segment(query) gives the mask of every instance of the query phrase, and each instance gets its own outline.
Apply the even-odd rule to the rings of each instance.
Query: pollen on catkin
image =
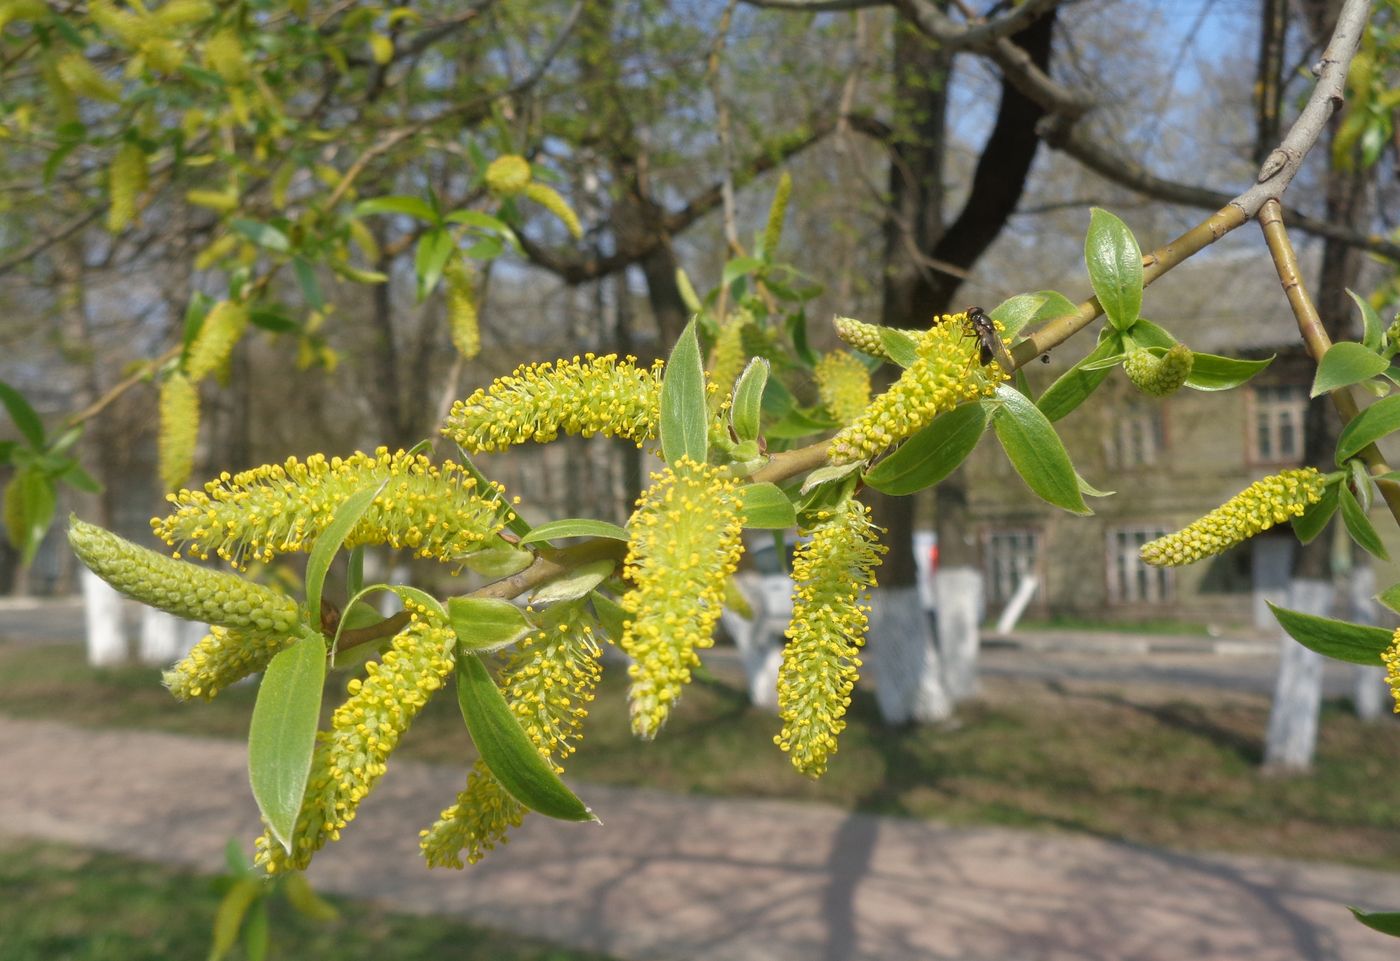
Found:
[[[1394,711],[1400,714],[1400,628],[1394,632],[1390,647],[1381,654],[1381,659],[1386,669],[1386,679],[1395,705]]]
[[[508,510],[496,491],[483,491],[464,468],[450,461],[436,466],[426,456],[379,448],[372,454],[358,452],[346,458],[312,455],[303,462],[291,457],[282,465],[266,465],[231,476],[226,473],[206,484],[202,491],[183,490],[166,498],[176,507],[174,513],[151,522],[157,536],[171,546],[203,559],[214,554],[241,568],[252,560],[267,561],[279,554],[306,551],[329,524],[338,508],[356,492],[383,482],[384,486],[344,542],[347,548],[365,544],[385,544],[446,563],[455,563],[486,546],[504,524]]]
[[[338,835],[354,818],[358,807],[386,770],[387,760],[406,730],[433,694],[444,685],[454,666],[455,632],[433,614],[413,602],[405,602],[411,617],[408,627],[394,638],[390,649],[379,662],[366,663],[364,677],[352,679],[347,685],[348,697],[333,713],[329,731],[319,732],[303,802],[294,827],[291,854],[267,831],[255,841],[257,862],[271,874],[307,867],[315,852]]]
[[[138,198],[148,185],[148,173],[146,155],[138,144],[127,142],[120,147],[114,156],[108,171],[108,187],[109,203],[106,220],[108,232],[119,233],[135,219]]]
[[[507,154],[497,158],[488,165],[484,175],[484,180],[489,190],[499,195],[509,196],[519,193],[531,182],[532,174],[528,160],[521,155]]]
[[[1130,381],[1139,391],[1150,396],[1163,397],[1172,394],[1184,385],[1192,370],[1194,356],[1191,350],[1183,344],[1176,343],[1160,359],[1144,348],[1138,348],[1128,352],[1123,364],[1124,371]]]
[[[778,704],[783,727],[774,740],[800,772],[815,778],[825,772],[828,759],[837,749],[837,737],[845,726],[844,717],[861,662],[858,656],[868,624],[869,590],[876,585],[874,571],[885,549],[877,541],[879,530],[870,521],[870,509],[851,498],[830,511],[823,511],[809,532],[810,540],[799,545],[793,558],[793,612],[778,678]]]
[[[960,315],[944,315],[928,331],[921,333],[916,346],[916,359],[888,390],[874,398],[857,419],[838,433],[832,440],[827,454],[834,464],[846,464],[868,459],[918,432],[937,416],[965,402],[994,394],[996,386],[1009,376],[994,359],[984,366],[979,363],[980,346]]]
[[[715,385],[715,392],[711,397],[711,406],[716,407],[731,395],[735,382],[744,370],[749,358],[743,340],[745,328],[752,324],[752,318],[747,310],[740,310],[732,314],[721,322],[710,356],[706,383]]]
[[[582,226],[577,214],[563,197],[550,186],[537,182],[529,182],[521,190],[523,196],[544,208],[560,220],[576,240],[582,236]]]
[[[210,309],[191,345],[184,365],[186,373],[196,383],[223,366],[246,329],[249,321],[249,308],[245,303],[223,300]]]
[[[200,420],[200,407],[198,386],[182,373],[174,372],[161,383],[158,401],[158,435],[157,439],[158,475],[165,489],[170,490],[185,482],[192,472]]]
[[[819,398],[822,404],[837,421],[844,424],[855,420],[870,402],[871,382],[868,369],[850,352],[839,350],[825,354],[818,360],[813,372],[817,385]]]
[[[881,335],[882,326],[865,323],[848,317],[835,317],[833,323],[838,337],[849,346],[867,355],[887,361],[891,360],[885,347]],[[926,332],[919,330],[905,330],[895,329],[900,333],[905,334],[917,342]]]
[[[784,223],[792,188],[792,177],[786,169],[781,175],[770,207],[763,237],[763,248],[765,255],[771,258],[779,245],[781,240]]]
[[[111,532],[73,518],[67,538],[76,556],[93,572],[119,592],[149,606],[185,619],[230,628],[279,634],[291,632],[300,621],[299,607],[294,600],[272,589],[233,574],[170,558],[128,541]]]
[[[194,698],[212,699],[223,689],[248,676],[265,670],[273,657],[295,640],[295,634],[211,627],[210,632],[193,647],[187,655],[162,675],[163,684],[177,700],[184,701]]]
[[[517,645],[500,678],[500,686],[513,712],[540,754],[561,774],[561,762],[574,752],[588,705],[593,699],[600,672],[600,648],[594,639],[590,619],[576,610],[555,625],[538,632]],[[466,786],[432,826],[420,832],[420,849],[430,867],[463,867],[463,862],[476,863],[498,844],[507,842],[509,829],[519,825],[527,810],[506,791],[480,758],[469,773]]]
[[[712,631],[723,605],[726,580],[736,570],[742,550],[739,485],[714,467],[683,458],[652,478],[652,486],[644,492],[628,524],[631,536],[624,574],[636,586],[621,598],[622,608],[632,616],[618,644],[634,661],[629,667],[632,729],[639,737],[654,738],[700,662],[695,650],[712,645]]]
[[[1142,561],[1155,566],[1180,566],[1220,554],[1249,538],[1278,524],[1302,515],[1308,506],[1319,501],[1324,490],[1324,477],[1311,467],[1284,471],[1257,481],[1222,505],[1181,530],[1149,542],[1142,546],[1140,553]]]
[[[658,361],[649,369],[639,368],[632,356],[620,361],[615,353],[600,357],[590,353],[568,360],[525,365],[453,405],[441,432],[470,453],[500,451],[525,442],[547,443],[560,434],[618,436],[639,444],[657,436],[662,363]]]
[[[469,268],[459,260],[454,260],[443,275],[446,285],[446,304],[452,342],[460,354],[467,359],[475,358],[480,352],[481,341],[476,299],[475,283]]]

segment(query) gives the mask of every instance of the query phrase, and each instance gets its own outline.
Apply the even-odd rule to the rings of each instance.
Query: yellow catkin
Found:
[[[556,216],[565,226],[571,236],[578,240],[582,235],[582,225],[576,213],[562,196],[552,188],[542,183],[530,182],[521,189],[523,195]]]
[[[1393,633],[1391,645],[1387,650],[1380,655],[1386,670],[1386,679],[1395,705],[1394,709],[1396,713],[1400,713],[1400,628]]]
[[[119,40],[128,47],[135,48],[152,35],[152,26],[148,18],[136,12],[120,10],[105,0],[95,0],[88,4],[88,14],[92,21],[108,36]]]
[[[600,650],[593,637],[591,623],[576,608],[556,625],[533,635],[518,645],[500,678],[501,687],[517,719],[541,755],[550,761],[558,774],[563,772],[561,762],[574,752],[588,704],[592,701],[600,672]],[[520,823],[527,810],[504,789],[480,759],[468,774],[466,787],[431,827],[420,832],[420,848],[430,867],[463,867],[463,862],[476,863],[498,844],[506,843],[509,830]]]
[[[194,263],[196,270],[207,270],[221,262],[225,258],[234,252],[240,242],[240,238],[232,234],[224,234],[214,240],[196,256]]]
[[[730,315],[721,323],[710,355],[706,382],[715,386],[715,392],[710,399],[712,408],[729,399],[736,381],[745,369],[748,359],[744,341],[744,331],[752,322],[752,316],[746,311],[742,310]]]
[[[200,419],[200,404],[197,384],[181,373],[176,372],[167,377],[161,385],[158,403],[159,424],[158,433],[158,474],[165,489],[170,490],[184,483],[192,472]]]
[[[239,302],[224,300],[216,304],[207,314],[190,348],[184,365],[186,373],[193,381],[198,382],[224,365],[247,328],[249,317],[248,305]]]
[[[272,658],[295,639],[295,634],[211,627],[210,632],[191,649],[188,654],[162,675],[163,684],[177,700],[184,701],[196,698],[210,700],[226,687],[253,674],[265,670]]]
[[[109,203],[106,221],[107,229],[113,233],[118,233],[127,227],[135,218],[139,195],[147,189],[148,173],[146,154],[137,144],[128,142],[122,145],[115,154],[108,171]]]
[[[113,102],[120,100],[121,88],[115,83],[103,77],[96,67],[78,53],[71,53],[60,58],[57,62],[57,73],[65,87],[73,93],[89,99]]]
[[[94,573],[122,594],[178,617],[237,629],[276,633],[291,632],[299,621],[299,609],[295,601],[273,590],[229,573],[174,559],[130,542],[113,533],[75,519],[70,522],[69,543],[77,557]]]
[[[474,280],[469,267],[455,259],[445,272],[446,304],[452,343],[465,359],[472,359],[480,353],[481,341]]]
[[[870,402],[871,384],[869,371],[854,355],[846,351],[833,351],[822,356],[813,370],[821,403],[837,421],[844,424],[854,421]]]
[[[868,624],[869,590],[876,586],[874,571],[884,550],[877,542],[878,530],[871,522],[868,507],[849,499],[831,511],[820,513],[807,542],[799,545],[793,559],[794,605],[778,679],[778,704],[783,726],[775,741],[800,772],[815,778],[825,772],[829,756],[834,754],[861,662],[858,656]]]
[[[243,83],[249,79],[250,69],[242,44],[236,32],[229,29],[219,30],[204,43],[204,58],[206,65],[220,76],[227,84],[234,85]]]
[[[834,437],[829,448],[829,456],[834,464],[853,463],[873,457],[921,430],[938,415],[969,401],[994,394],[996,386],[1009,376],[994,360],[984,366],[978,363],[981,346],[965,324],[965,315],[942,315],[928,331],[921,334],[916,346],[916,359],[889,389],[875,398],[857,419]]]
[[[341,831],[355,818],[359,805],[385,772],[388,758],[411,723],[435,692],[443,687],[454,667],[455,633],[425,609],[409,601],[410,623],[395,639],[381,661],[366,663],[364,677],[352,679],[347,686],[348,698],[333,712],[330,730],[318,733],[305,795],[292,834],[291,854],[267,831],[255,841],[256,861],[272,874],[308,867],[314,853],[329,841],[338,840]]]
[[[633,616],[618,644],[634,660],[629,669],[632,730],[641,737],[654,738],[700,662],[695,650],[712,645],[712,630],[723,606],[726,580],[735,571],[742,551],[739,486],[716,468],[684,458],[652,478],[652,486],[642,495],[628,525],[631,536],[624,575],[636,586],[622,597],[622,607]]]
[[[1183,344],[1174,344],[1160,359],[1146,349],[1138,348],[1128,352],[1123,364],[1124,371],[1130,381],[1139,391],[1150,396],[1163,397],[1172,394],[1184,385],[1193,367],[1193,352]]]
[[[1314,467],[1288,470],[1257,481],[1222,505],[1183,529],[1143,545],[1140,552],[1143,562],[1158,566],[1179,566],[1217,555],[1265,530],[1303,514],[1308,506],[1319,501],[1324,490],[1324,479]]]
[[[599,357],[590,353],[570,359],[522,366],[453,406],[441,432],[470,453],[499,451],[526,442],[547,443],[561,434],[617,436],[640,443],[657,436],[662,362],[647,369],[638,368],[632,356],[620,361],[615,353]]]
[[[205,485],[202,491],[183,490],[166,498],[176,507],[174,513],[151,522],[157,536],[171,546],[201,558],[212,553],[241,568],[250,560],[267,561],[279,554],[306,551],[329,524],[338,508],[357,491],[382,484],[382,489],[346,539],[346,545],[383,544],[447,563],[459,563],[468,555],[488,545],[503,526],[508,512],[496,491],[482,491],[469,471],[449,461],[435,466],[426,456],[379,448],[372,454],[358,452],[346,458],[313,455],[304,462],[291,458],[281,465],[266,465],[231,476],[226,473]]]
[[[234,187],[230,186],[222,190],[192,189],[185,192],[185,200],[192,205],[202,207],[221,214],[228,213],[236,209],[239,203],[239,191]]]
[[[174,40],[158,37],[153,37],[142,42],[139,49],[141,55],[154,72],[168,76],[174,75],[183,65],[186,59],[183,47]]]
[[[885,360],[891,360],[881,338],[882,327],[845,317],[836,317],[833,322],[838,337],[849,346],[867,355]],[[926,332],[918,330],[896,329],[898,333],[904,334],[917,342]]]
[[[792,179],[789,171],[784,171],[781,175],[770,207],[763,237],[763,248],[765,255],[772,258],[781,241],[783,227],[792,189]]]
[[[500,196],[511,196],[519,193],[531,182],[532,176],[529,162],[522,156],[511,154],[498,157],[488,165],[484,175],[484,179],[488,189]]]
[[[206,0],[172,0],[153,12],[153,16],[162,26],[169,29],[202,22],[214,14],[215,8]]]

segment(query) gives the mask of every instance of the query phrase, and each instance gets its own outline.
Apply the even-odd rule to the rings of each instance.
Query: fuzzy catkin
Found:
[[[245,303],[223,300],[210,309],[189,349],[185,364],[185,370],[191,380],[197,383],[223,366],[246,330],[249,320],[249,308]]]
[[[765,256],[772,258],[780,243],[792,188],[791,173],[785,170],[781,175],[770,207],[763,237],[763,248]]]
[[[288,632],[268,632],[218,627],[211,627],[210,632],[193,647],[188,654],[162,675],[163,684],[177,700],[186,701],[195,698],[212,699],[223,689],[251,675],[265,670],[274,656],[291,644],[296,637]]]
[[[464,359],[473,359],[480,353],[481,341],[474,279],[468,267],[459,261],[454,261],[445,272],[447,311],[452,342]]]
[[[537,182],[530,182],[523,187],[522,194],[554,215],[563,223],[572,237],[578,240],[582,235],[582,226],[577,214],[563,197],[551,187]]]
[[[1178,343],[1169,348],[1161,358],[1157,357],[1145,348],[1137,348],[1128,353],[1123,364],[1124,371],[1130,381],[1139,391],[1150,396],[1164,397],[1174,393],[1185,384],[1193,368],[1194,354],[1183,344]]]
[[[1390,647],[1381,654],[1381,660],[1386,669],[1386,681],[1391,693],[1395,713],[1400,713],[1400,629],[1396,629],[1393,635]]]
[[[891,361],[881,335],[882,327],[845,317],[836,317],[833,322],[836,333],[845,344],[867,355],[887,361]],[[916,342],[924,335],[925,331],[893,328],[896,332],[907,336]]]
[[[197,384],[181,373],[175,372],[162,381],[158,401],[159,428],[157,440],[158,474],[165,489],[169,491],[184,483],[192,472],[200,420],[200,404]]]
[[[148,177],[146,154],[136,143],[123,143],[114,156],[108,171],[108,185],[109,203],[106,220],[107,230],[112,233],[119,233],[133,221],[136,215],[138,196],[147,189]]]
[[[850,352],[837,350],[823,355],[816,364],[813,372],[817,385],[819,398],[822,404],[837,421],[844,424],[855,420],[870,402],[871,382],[868,369]]]

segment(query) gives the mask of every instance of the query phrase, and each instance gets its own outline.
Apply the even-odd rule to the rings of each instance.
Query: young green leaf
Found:
[[[973,403],[960,406],[939,416],[866,473],[865,480],[870,486],[885,493],[900,496],[914,493],[936,484],[959,466],[975,447],[984,432],[988,416],[982,405]]]
[[[326,303],[325,298],[314,269],[310,262],[300,256],[293,258],[293,271],[303,296],[311,308],[318,311],[324,310]]]
[[[464,558],[464,562],[469,569],[486,577],[495,578],[507,577],[524,570],[534,562],[534,554],[498,537],[482,549],[474,551]]]
[[[744,527],[752,529],[785,529],[796,525],[795,508],[785,493],[773,483],[762,482],[745,485],[740,491],[742,503],[740,508]]]
[[[664,459],[672,466],[685,456],[700,464],[706,461],[708,434],[708,416],[703,369],[694,319],[687,325],[673,349],[664,371],[660,395],[660,438]]]
[[[723,268],[721,286],[727,286],[740,277],[754,272],[763,267],[765,261],[756,257],[739,257],[728,261]]]
[[[332,905],[324,900],[312,889],[303,872],[292,872],[284,877],[282,888],[288,902],[298,913],[312,920],[326,922],[337,920],[340,916],[338,910]]]
[[[289,253],[292,248],[291,242],[285,233],[273,225],[242,218],[232,218],[229,223],[230,229],[246,238],[255,245],[277,253]]]
[[[1118,330],[1128,330],[1137,320],[1141,309],[1144,274],[1140,247],[1126,224],[1114,215],[1099,208],[1093,208],[1085,245],[1085,259],[1093,289],[1111,324]]]
[[[317,538],[308,556],[305,579],[306,599],[311,625],[319,625],[321,621],[321,598],[330,564],[343,543],[383,488],[387,480],[378,485],[361,489],[347,499],[336,511],[331,521]]]
[[[250,907],[244,931],[244,953],[247,961],[265,961],[269,942],[269,918],[266,897],[257,899]]]
[[[626,624],[631,617],[623,607],[610,597],[598,591],[594,591],[590,596],[595,614],[606,636],[615,641],[623,635]]]
[[[736,436],[741,441],[757,439],[760,428],[763,398],[770,368],[769,362],[761,357],[751,360],[735,385],[730,416],[730,422]]]
[[[1139,347],[1155,347],[1170,348],[1179,342],[1177,338],[1163,327],[1149,320],[1140,317],[1124,335]]]
[[[993,418],[994,430],[1012,464],[1031,490],[1048,502],[1076,514],[1087,515],[1093,513],[1084,502],[1076,474],[1068,454],[1050,422],[1034,403],[1004,383],[997,388],[997,397],[1002,403]]]
[[[880,327],[879,334],[882,345],[888,358],[901,367],[906,368],[910,367],[917,358],[916,347],[914,339],[911,335],[903,331],[887,327]]]
[[[320,633],[307,628],[299,639],[272,658],[261,682],[250,722],[248,749],[248,766],[252,791],[271,833],[291,853],[294,827],[302,802],[311,765],[326,668],[326,645]]]
[[[1262,360],[1245,360],[1204,353],[1194,352],[1191,371],[1185,382],[1185,386],[1202,392],[1225,390],[1239,386],[1269,366],[1274,359],[1274,355]]]
[[[456,243],[451,233],[446,228],[437,228],[426,233],[419,239],[415,256],[415,271],[417,278],[417,298],[421,303],[437,286],[449,260],[456,251]]]
[[[449,598],[446,605],[449,619],[457,636],[460,648],[464,651],[491,651],[516,643],[532,631],[534,626],[522,611],[511,602],[501,599],[464,596]]]
[[[1076,313],[1079,309],[1077,304],[1060,292],[1052,290],[1042,290],[1034,293],[1035,296],[1044,298],[1044,302],[1038,309],[1035,316],[1031,318],[1032,322],[1041,322]]]
[[[457,662],[456,674],[458,702],[467,727],[483,761],[503,788],[525,807],[550,817],[570,821],[596,820],[590,811],[560,780],[551,763],[541,755],[520,725],[486,668],[474,654],[463,652]]]
[[[1366,446],[1383,438],[1400,429],[1400,394],[1380,400],[1363,410],[1343,427],[1338,439],[1336,453],[1336,462],[1340,466],[1360,452]]]
[[[358,217],[379,214],[399,214],[413,217],[429,223],[438,223],[438,217],[433,207],[426,201],[416,196],[397,195],[369,199],[361,202],[355,206],[353,216]]]
[[[800,489],[800,493],[804,495],[822,485],[830,482],[847,478],[860,469],[862,463],[858,461],[850,464],[832,465],[819,468],[810,472],[806,477]]]
[[[573,537],[600,537],[615,540],[625,541],[629,539],[629,535],[625,528],[605,521],[583,518],[571,518],[548,522],[535,527],[518,542],[523,546],[534,543]]]
[[[1088,371],[1083,368],[1085,364],[1121,355],[1123,346],[1121,336],[1115,331],[1106,336],[1088,355],[1058,378],[1041,396],[1036,405],[1050,422],[1061,419],[1082,404],[1108,376],[1111,368]]]
[[[1375,596],[1376,600],[1388,609],[1396,613],[1400,613],[1400,582],[1388,588]]]
[[[1359,343],[1344,341],[1333,344],[1320,361],[1310,393],[1312,398],[1335,389],[1352,385],[1380,374],[1389,367],[1389,361]]]
[[[1392,912],[1369,912],[1349,905],[1349,909],[1360,923],[1381,933],[1400,938],[1400,911]]]
[[[1019,331],[1036,318],[1048,299],[1045,294],[1021,294],[1009,298],[990,311],[989,315],[996,321],[1000,322],[1003,328],[1001,335],[1004,340],[1010,341]]]
[[[1353,300],[1362,314],[1363,324],[1363,330],[1362,345],[1371,351],[1379,351],[1382,345],[1385,327],[1377,313],[1367,299],[1348,289],[1347,293]]]
[[[531,596],[530,603],[537,606],[545,606],[578,599],[583,597],[612,575],[617,565],[616,561],[605,558],[582,564],[565,574],[546,583]]]
[[[263,883],[260,878],[248,877],[239,879],[223,896],[217,910],[212,932],[211,945],[208,961],[221,961],[237,942],[238,934],[250,907],[263,893]]]
[[[1388,554],[1375,528],[1371,523],[1350,489],[1344,484],[1338,484],[1342,518],[1349,534],[1354,541],[1369,553],[1383,561],[1389,560]]]
[[[56,507],[56,497],[52,479],[32,465],[27,465],[16,472],[5,489],[3,497],[4,517],[7,534],[11,544],[21,552],[21,563],[27,565],[32,561],[52,521]]]
[[[1380,656],[1391,644],[1393,632],[1381,628],[1347,622],[1291,610],[1268,602],[1270,608],[1285,631],[1296,641],[1308,648],[1333,659],[1359,664],[1378,666],[1383,663]]]
[[[45,432],[40,418],[23,395],[5,382],[0,381],[0,400],[12,420],[31,448],[42,451],[45,445]]]
[[[1293,518],[1291,522],[1295,535],[1301,543],[1306,544],[1315,539],[1325,528],[1339,506],[1338,484],[1330,484],[1325,487],[1320,501],[1307,507],[1303,515]]]

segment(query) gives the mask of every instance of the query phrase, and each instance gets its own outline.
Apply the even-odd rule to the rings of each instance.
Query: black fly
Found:
[[[966,308],[965,315],[969,325],[980,346],[979,362],[983,367],[994,360],[1009,373],[1014,370],[1014,363],[1006,352],[1004,345],[996,330],[995,323],[983,309],[976,306]]]

